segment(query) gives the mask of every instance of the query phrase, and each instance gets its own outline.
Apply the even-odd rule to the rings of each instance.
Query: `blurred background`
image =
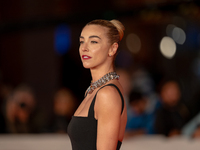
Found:
[[[119,48],[119,53],[116,59],[116,69],[120,75],[125,94],[125,98],[127,102],[130,119],[127,126],[127,138],[137,135],[146,134],[161,134],[166,136],[186,134],[190,137],[193,136],[200,123],[198,115],[200,111],[200,0],[103,0],[99,1],[85,0],[9,0],[3,1],[0,2],[0,89],[1,133],[67,133],[66,128],[74,111],[82,100],[86,89],[89,85],[91,78],[89,70],[83,68],[78,52],[79,44],[79,36],[81,31],[85,24],[94,19],[107,19],[105,20],[118,19],[125,25],[125,34],[123,39]],[[144,114],[148,116],[146,120],[148,123],[142,124]],[[164,124],[175,121],[174,126],[167,125],[163,129]],[[172,118],[167,121],[162,118]],[[144,125],[149,124],[148,127]]]

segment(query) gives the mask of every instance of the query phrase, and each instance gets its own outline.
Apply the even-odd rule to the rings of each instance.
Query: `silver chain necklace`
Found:
[[[119,77],[119,74],[118,76],[116,72],[111,72],[109,73],[108,73],[98,80],[96,82],[92,83],[91,84],[88,88],[86,92],[87,93],[91,94],[95,89],[103,85],[109,81],[112,80],[117,79],[118,81]]]

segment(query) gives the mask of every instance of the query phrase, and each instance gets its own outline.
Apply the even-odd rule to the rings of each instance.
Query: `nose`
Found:
[[[84,51],[89,51],[87,43],[82,43],[80,46],[81,50]]]

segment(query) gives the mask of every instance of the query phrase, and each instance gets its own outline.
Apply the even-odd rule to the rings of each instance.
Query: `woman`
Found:
[[[84,67],[90,69],[92,78],[92,82],[86,92],[84,99],[76,111],[68,127],[68,133],[71,140],[73,150],[119,150],[123,139],[127,118],[126,106],[123,97],[121,93],[122,89],[121,84],[116,80],[120,78],[114,71],[114,61],[117,51],[120,42],[123,36],[124,27],[119,21],[115,20],[110,21],[104,20],[94,20],[87,24],[83,29],[80,36],[80,46],[79,51],[82,62]]]

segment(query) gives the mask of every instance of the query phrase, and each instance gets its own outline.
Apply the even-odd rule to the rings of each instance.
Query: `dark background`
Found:
[[[183,96],[185,102],[194,116],[199,111],[200,103],[200,91],[199,87],[200,79],[200,3],[198,0],[194,1],[190,0],[103,0],[99,1],[85,0],[0,0],[0,71],[1,83],[7,83],[13,86],[17,86],[22,83],[26,83],[34,89],[39,107],[44,110],[47,114],[51,109],[52,102],[55,91],[62,86],[69,87],[76,95],[81,102],[84,93],[89,84],[91,79],[89,70],[83,68],[78,54],[79,42],[79,37],[82,27],[88,22],[94,19],[118,19],[123,23],[126,29],[124,37],[119,48],[120,52],[116,60],[116,66],[126,68],[133,68],[136,66],[141,66],[147,70],[157,86],[161,79],[166,76],[172,76],[180,80],[183,88]],[[173,24],[183,29],[186,34],[186,42],[182,45],[176,44],[177,48],[175,56],[171,59],[165,58],[161,53],[159,47],[160,41],[166,34],[166,28],[168,24]],[[69,29],[69,44],[62,53],[58,53],[55,48],[55,44],[57,31],[61,25]],[[131,53],[126,46],[126,37],[131,33],[135,33],[140,37],[141,43],[141,50],[137,53]]]

